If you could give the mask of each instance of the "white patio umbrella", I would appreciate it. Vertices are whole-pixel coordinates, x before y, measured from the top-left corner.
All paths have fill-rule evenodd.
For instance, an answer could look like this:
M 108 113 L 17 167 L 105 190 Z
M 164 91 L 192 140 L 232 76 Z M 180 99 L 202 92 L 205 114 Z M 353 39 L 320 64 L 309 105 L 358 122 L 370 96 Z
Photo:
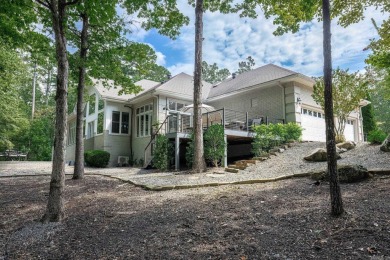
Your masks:
M 211 106 L 204 104 L 202 104 L 201 107 L 202 114 L 205 113 L 215 111 L 215 108 Z M 194 110 L 194 104 L 189 105 L 185 106 L 181 109 L 182 112 L 191 113 L 193 114 Z

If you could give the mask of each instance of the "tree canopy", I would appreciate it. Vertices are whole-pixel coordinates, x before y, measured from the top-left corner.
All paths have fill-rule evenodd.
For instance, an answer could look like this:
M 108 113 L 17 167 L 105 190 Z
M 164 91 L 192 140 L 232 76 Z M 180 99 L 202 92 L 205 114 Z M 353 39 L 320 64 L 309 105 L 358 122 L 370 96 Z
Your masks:
M 335 127 L 336 135 L 343 136 L 347 119 L 351 112 L 358 108 L 361 100 L 367 98 L 368 82 L 364 76 L 365 75 L 359 75 L 359 72 L 349 73 L 348 70 L 337 69 L 333 71 L 332 77 L 333 103 L 333 110 L 338 122 L 337 126 Z M 322 76 L 316 80 L 312 97 L 325 110 L 324 85 L 324 81 Z

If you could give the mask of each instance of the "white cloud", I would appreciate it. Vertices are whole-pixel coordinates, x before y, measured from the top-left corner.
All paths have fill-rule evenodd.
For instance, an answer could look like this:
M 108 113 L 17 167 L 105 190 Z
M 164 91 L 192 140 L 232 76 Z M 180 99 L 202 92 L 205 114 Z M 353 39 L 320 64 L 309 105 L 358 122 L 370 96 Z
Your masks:
M 276 36 L 272 34 L 276 28 L 271 19 L 267 20 L 261 13 L 257 19 L 239 18 L 238 14 L 223 14 L 206 12 L 204 16 L 204 24 L 203 59 L 210 63 L 217 63 L 219 67 L 235 71 L 238 67 L 238 62 L 243 60 L 250 55 L 255 59 L 256 67 L 269 63 L 273 63 L 312 76 L 322 75 L 323 64 L 322 41 L 322 22 L 314 22 L 305 24 L 302 30 L 295 34 L 288 33 L 282 36 Z M 365 20 L 345 28 L 338 25 L 336 21 L 332 22 L 332 45 L 333 67 L 349 68 L 353 71 L 364 69 L 364 60 L 368 53 L 362 50 L 369 44 L 369 39 L 377 36 L 369 18 L 373 17 L 380 21 L 383 17 L 379 12 L 370 7 L 365 13 Z M 193 70 L 194 50 L 194 9 L 181 1 L 179 5 L 182 11 L 191 18 L 190 25 L 183 28 L 177 40 L 171 43 L 171 47 L 180 51 L 184 52 L 184 60 L 179 60 L 177 64 L 168 68 L 174 74 L 182 71 L 192 74 Z
M 165 59 L 165 55 L 163 53 L 156 51 L 157 60 L 156 61 L 157 65 L 164 66 L 166 63 Z

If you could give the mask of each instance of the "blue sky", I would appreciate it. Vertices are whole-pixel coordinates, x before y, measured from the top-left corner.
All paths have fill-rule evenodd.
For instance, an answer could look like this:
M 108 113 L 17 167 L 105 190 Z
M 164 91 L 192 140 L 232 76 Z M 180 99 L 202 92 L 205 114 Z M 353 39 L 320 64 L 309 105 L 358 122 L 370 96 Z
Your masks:
M 259 16 L 257 19 L 239 18 L 238 14 L 223 14 L 206 12 L 204 16 L 204 34 L 203 59 L 209 63 L 217 63 L 220 68 L 228 68 L 231 72 L 236 70 L 239 62 L 251 55 L 254 59 L 257 67 L 270 63 L 276 64 L 310 76 L 318 76 L 322 74 L 323 59 L 322 54 L 322 23 L 316 21 L 302 25 L 301 30 L 295 34 L 288 33 L 282 36 L 275 36 L 271 33 L 277 28 L 273 24 L 272 19 L 266 19 L 258 9 Z M 192 74 L 193 70 L 194 50 L 194 11 L 185 0 L 179 0 L 179 6 L 181 11 L 191 18 L 190 24 L 182 28 L 180 36 L 175 40 L 159 35 L 154 29 L 147 32 L 140 28 L 135 29 L 132 39 L 150 44 L 155 50 L 158 57 L 157 62 L 170 70 L 173 75 L 183 72 Z M 385 17 L 378 11 L 370 8 L 365 11 L 365 20 L 345 28 L 337 25 L 337 21 L 332 21 L 332 44 L 333 68 L 339 67 L 353 71 L 363 71 L 365 66 L 364 60 L 370 52 L 362 50 L 368 45 L 370 39 L 378 37 L 370 19 L 373 18 L 380 24 Z

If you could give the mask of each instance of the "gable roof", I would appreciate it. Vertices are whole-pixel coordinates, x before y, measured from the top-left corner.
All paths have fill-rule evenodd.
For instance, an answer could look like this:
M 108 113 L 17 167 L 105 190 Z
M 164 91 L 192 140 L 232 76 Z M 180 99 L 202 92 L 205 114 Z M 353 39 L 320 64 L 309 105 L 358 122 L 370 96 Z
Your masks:
M 121 87 L 115 87 L 113 81 L 109 80 L 105 82 L 110 86 L 106 88 L 103 84 L 103 80 L 96 79 L 92 79 L 93 82 L 96 89 L 103 99 L 111 99 L 121 101 L 126 101 L 139 95 L 149 90 L 157 85 L 161 84 L 159 83 L 154 81 L 148 80 L 142 80 L 135 83 L 135 85 L 140 86 L 143 90 L 140 92 L 136 94 L 125 94 L 119 95 L 119 91 L 121 90 Z
M 258 68 L 238 75 L 234 79 L 230 78 L 211 88 L 208 98 L 213 98 L 228 93 L 237 91 L 253 86 L 292 76 L 302 77 L 310 81 L 314 81 L 312 79 L 302 74 L 283 68 L 273 64 L 269 64 Z
M 185 73 L 180 73 L 167 81 L 160 84 L 159 83 L 145 91 L 144 91 L 133 97 L 130 99 L 134 99 L 142 94 L 147 94 L 147 93 L 155 91 L 165 95 L 178 96 L 178 98 L 187 98 L 192 99 L 193 95 L 193 88 L 194 84 L 193 80 L 193 76 L 189 75 Z M 203 99 L 206 99 L 212 86 L 213 85 L 202 80 L 202 95 Z M 137 82 L 134 84 L 144 86 Z

